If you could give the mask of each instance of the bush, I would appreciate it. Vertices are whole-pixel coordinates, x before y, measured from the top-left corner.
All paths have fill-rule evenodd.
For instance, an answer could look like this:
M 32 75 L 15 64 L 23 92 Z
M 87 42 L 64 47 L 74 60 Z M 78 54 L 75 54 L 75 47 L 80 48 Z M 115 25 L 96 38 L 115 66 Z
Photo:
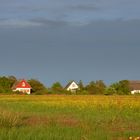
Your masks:
M 46 90 L 42 90 L 31 93 L 33 95 L 43 95 L 48 94 L 47 88 Z

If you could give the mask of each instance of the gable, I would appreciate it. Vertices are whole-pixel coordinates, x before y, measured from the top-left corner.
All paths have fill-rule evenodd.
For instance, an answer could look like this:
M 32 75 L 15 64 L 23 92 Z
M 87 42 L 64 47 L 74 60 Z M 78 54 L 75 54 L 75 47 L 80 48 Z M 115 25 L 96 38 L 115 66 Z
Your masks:
M 25 81 L 27 80 L 21 80 L 20 83 L 19 81 L 17 85 L 15 85 L 15 88 L 30 88 L 31 90 L 31 86 Z
M 78 89 L 80 87 L 73 81 L 70 83 L 69 84 L 67 87 L 67 90 L 74 89 Z

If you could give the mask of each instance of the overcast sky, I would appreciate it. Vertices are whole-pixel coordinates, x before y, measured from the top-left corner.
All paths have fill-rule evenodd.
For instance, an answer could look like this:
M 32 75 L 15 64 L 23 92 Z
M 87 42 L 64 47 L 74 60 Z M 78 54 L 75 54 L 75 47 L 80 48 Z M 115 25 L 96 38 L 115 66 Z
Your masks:
M 14 75 L 18 78 L 23 78 L 27 79 L 34 78 L 38 79 L 46 85 L 50 86 L 54 81 L 59 81 L 64 85 L 70 80 L 80 81 L 81 79 L 85 84 L 92 80 L 103 80 L 108 84 L 123 79 L 140 80 L 140 5 L 140 0 L 23 0 L 0 0 L 0 75 Z

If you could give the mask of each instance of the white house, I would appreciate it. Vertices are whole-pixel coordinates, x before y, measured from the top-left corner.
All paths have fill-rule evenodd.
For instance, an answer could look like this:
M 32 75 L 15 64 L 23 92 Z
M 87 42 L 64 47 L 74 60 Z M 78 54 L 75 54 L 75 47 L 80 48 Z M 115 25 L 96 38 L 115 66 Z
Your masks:
M 140 93 L 140 81 L 129 81 L 129 85 L 131 93 L 131 94 Z
M 79 88 L 78 84 L 74 81 L 70 81 L 72 82 L 69 82 L 65 88 L 67 91 L 76 92 Z
M 12 88 L 13 91 L 18 91 L 24 93 L 31 94 L 31 90 L 32 88 L 28 82 L 27 84 L 27 81 L 23 79 L 24 80 L 20 80 L 15 83 Z

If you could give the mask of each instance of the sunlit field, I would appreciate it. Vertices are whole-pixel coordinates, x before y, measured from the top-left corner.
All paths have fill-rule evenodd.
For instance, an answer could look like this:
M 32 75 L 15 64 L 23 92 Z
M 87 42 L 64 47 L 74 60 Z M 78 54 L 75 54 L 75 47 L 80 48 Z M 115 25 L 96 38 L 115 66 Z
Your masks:
M 83 96 L 77 95 L 78 96 L 70 95 L 46 95 L 42 96 L 24 95 L 6 95 L 8 96 L 2 95 L 0 97 L 0 140 L 127 140 L 132 137 L 133 139 L 140 136 L 140 96 L 91 96 L 87 95 Z

